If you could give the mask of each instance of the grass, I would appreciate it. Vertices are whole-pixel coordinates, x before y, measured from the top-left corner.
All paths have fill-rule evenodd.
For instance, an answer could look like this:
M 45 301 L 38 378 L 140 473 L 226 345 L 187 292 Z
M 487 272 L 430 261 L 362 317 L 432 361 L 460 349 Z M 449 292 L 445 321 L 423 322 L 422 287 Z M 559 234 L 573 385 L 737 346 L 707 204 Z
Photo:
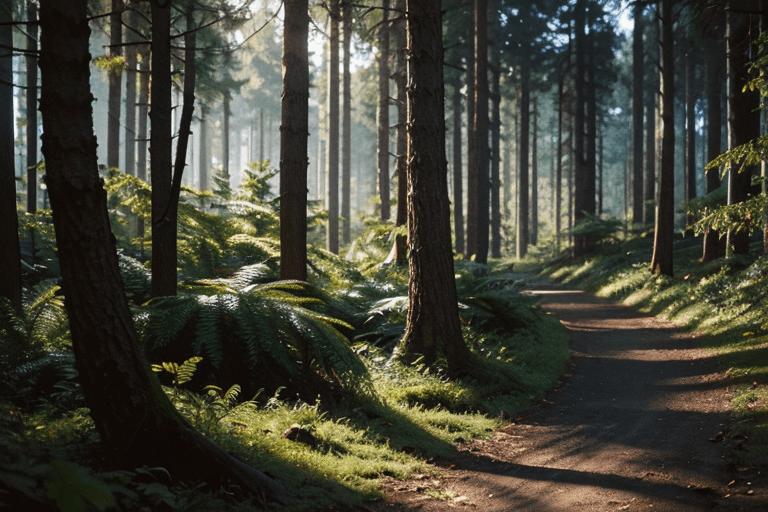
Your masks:
M 521 326 L 511 331 L 486 332 L 474 325 L 465 325 L 465 339 L 472 346 L 476 365 L 473 375 L 460 379 L 448 379 L 439 368 L 417 365 L 406 366 L 389 358 L 386 351 L 374 346 L 356 347 L 369 371 L 375 392 L 371 396 L 351 398 L 332 405 L 309 404 L 278 394 L 271 399 L 239 403 L 215 410 L 197 395 L 181 390 L 168 391 L 200 430 L 243 460 L 277 478 L 288 489 L 293 501 L 279 510 L 313 510 L 337 507 L 353 507 L 380 498 L 380 483 L 383 478 L 405 479 L 416 474 L 432 474 L 434 459 L 449 460 L 456 455 L 457 442 L 489 436 L 507 418 L 519 412 L 557 382 L 568 358 L 567 336 L 561 325 L 530 302 L 521 302 Z M 81 472 L 117 496 L 123 508 L 159 507 L 159 500 L 172 510 L 250 510 L 252 505 L 229 495 L 179 486 L 165 480 L 148 482 L 141 476 L 120 477 L 120 483 L 100 457 L 95 432 L 86 409 L 57 411 L 52 406 L 13 414 L 20 421 L 5 431 L 15 432 L 10 451 L 0 458 L 0 491 L 3 483 L 5 465 L 14 455 L 23 460 L 28 446 L 34 446 L 42 466 L 57 458 L 76 461 Z M 284 432 L 295 427 L 307 433 L 311 442 L 304 443 L 286 439 Z M 45 471 L 33 477 L 38 493 L 44 494 L 52 474 Z
M 640 237 L 602 248 L 584 259 L 551 261 L 543 266 L 542 274 L 554 280 L 580 287 L 603 297 L 619 300 L 644 312 L 662 316 L 704 336 L 704 344 L 717 355 L 734 393 L 732 401 L 733 417 L 730 436 L 747 436 L 749 449 L 732 450 L 734 463 L 751 466 L 764 464 L 768 453 L 768 324 L 765 319 L 768 308 L 768 259 L 764 256 L 754 260 L 722 260 L 706 263 L 699 262 L 701 248 L 699 239 L 687 238 L 676 240 L 674 254 L 675 277 L 653 276 L 649 270 L 651 243 L 646 237 Z M 759 247 L 753 247 L 753 255 L 759 252 Z

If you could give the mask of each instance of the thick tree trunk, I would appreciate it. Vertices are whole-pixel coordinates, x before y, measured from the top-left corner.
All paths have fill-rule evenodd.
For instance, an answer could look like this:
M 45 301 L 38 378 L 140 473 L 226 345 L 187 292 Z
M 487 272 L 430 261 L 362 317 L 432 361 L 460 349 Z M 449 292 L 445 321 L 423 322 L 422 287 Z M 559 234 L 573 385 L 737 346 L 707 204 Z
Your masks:
M 517 183 L 517 193 L 516 252 L 516 258 L 521 259 L 527 255 L 529 237 L 529 155 L 530 133 L 530 73 L 529 62 L 526 55 L 523 55 L 523 61 L 521 67 L 519 113 Z
M 554 231 L 555 241 L 555 254 L 559 257 L 561 245 L 561 230 L 562 214 L 561 210 L 562 202 L 562 185 L 563 163 L 563 122 L 565 105 L 564 78 L 561 73 L 558 83 L 558 95 L 557 100 L 558 104 L 557 121 L 556 177 L 555 178 L 555 199 L 554 203 L 555 215 Z
M 309 99 L 309 72 L 308 39 L 309 16 L 307 0 L 300 0 L 285 3 L 284 39 L 282 60 L 283 72 L 282 116 L 280 151 L 280 234 L 281 248 L 280 279 L 306 280 L 307 252 L 307 184 L 309 123 L 308 119 Z
M 758 137 L 760 132 L 759 91 L 742 91 L 750 80 L 749 65 L 751 58 L 751 41 L 758 35 L 751 31 L 750 15 L 746 14 L 753 2 L 747 0 L 731 0 L 728 5 L 727 18 L 728 68 L 729 83 L 728 100 L 728 143 L 731 148 L 744 144 Z M 738 172 L 728 172 L 728 204 L 734 204 L 745 201 L 751 194 L 751 180 L 756 171 L 756 167 L 749 167 Z M 726 251 L 730 254 L 747 254 L 749 250 L 749 233 L 728 231 Z
M 37 103 L 39 91 L 37 85 L 38 80 L 37 57 L 36 53 L 38 48 L 37 4 L 33 1 L 27 0 L 27 17 L 30 23 L 26 26 L 27 38 L 27 49 L 31 52 L 26 57 L 27 86 L 26 93 L 26 109 L 27 115 L 26 138 L 27 143 L 26 164 L 27 186 L 27 212 L 34 213 L 37 209 L 37 194 L 38 190 L 37 179 L 38 149 L 38 108 Z
M 342 126 L 341 199 L 342 239 L 344 244 L 349 244 L 351 240 L 351 108 L 351 77 L 350 70 L 352 23 L 352 7 L 351 0 L 343 0 L 342 28 L 343 38 L 343 52 L 342 75 L 343 83 Z
M 495 66 L 492 72 L 493 82 L 491 97 L 492 110 L 491 133 L 491 158 L 490 171 L 491 177 L 490 182 L 491 204 L 491 255 L 495 258 L 501 258 L 501 194 L 500 171 L 500 143 L 501 121 L 500 116 L 501 112 L 500 105 L 501 101 L 500 86 L 500 72 L 498 58 L 494 56 Z M 498 55 L 498 49 L 494 47 L 494 55 Z
M 706 65 L 707 145 L 706 154 L 709 161 L 721 154 L 722 114 L 722 88 L 721 83 L 725 80 L 724 69 L 725 54 L 722 43 L 716 35 L 706 40 Z M 725 253 L 725 241 L 717 231 L 709 229 L 704 233 L 702 261 L 711 261 L 723 257 Z M 706 173 L 706 193 L 711 193 L 721 187 L 720 169 L 714 169 Z
M 20 246 L 18 232 L 14 146 L 13 74 L 11 52 L 6 49 L 1 51 L 0 60 L 0 260 L 0 297 L 8 299 L 16 312 L 21 313 L 21 285 Z M 0 9 L 0 44 L 5 48 L 13 48 L 13 28 L 12 24 L 13 2 Z
M 588 162 L 586 156 L 586 115 L 587 93 L 585 85 L 587 72 L 587 56 L 586 13 L 586 0 L 577 0 L 575 11 L 575 50 L 576 56 L 575 79 L 574 148 L 574 172 L 575 176 L 574 205 L 574 223 L 578 224 L 584 220 L 589 212 L 589 175 Z M 574 235 L 574 256 L 582 256 L 588 253 L 590 249 L 589 237 L 582 235 Z
M 121 89 L 122 67 L 114 66 L 110 68 L 108 83 L 108 109 L 107 132 L 107 165 L 110 169 L 119 167 L 121 104 Z M 122 13 L 124 9 L 124 0 L 111 0 L 110 25 L 110 57 L 115 58 L 123 55 L 122 40 Z
M 389 154 L 389 79 L 390 75 L 389 62 L 389 0 L 382 0 L 382 19 L 378 34 L 378 96 L 377 119 L 377 164 L 378 186 L 380 206 L 380 219 L 387 222 L 391 217 L 390 195 Z
M 596 190 L 597 176 L 597 101 L 596 97 L 597 91 L 597 85 L 595 77 L 596 71 L 596 64 L 594 60 L 595 49 L 594 44 L 594 37 L 591 33 L 586 40 L 588 45 L 587 58 L 586 111 L 586 166 L 584 207 L 587 214 L 594 217 L 598 215 L 596 202 L 597 198 Z M 591 253 L 594 249 L 594 237 L 585 237 L 585 250 Z M 591 17 L 587 23 L 591 26 L 592 22 Z
M 129 43 L 125 50 L 126 62 L 125 105 L 126 110 L 125 117 L 125 172 L 132 175 L 136 175 L 136 119 L 137 109 L 136 105 L 137 87 L 137 64 L 138 46 L 134 44 L 137 40 L 135 33 L 131 29 L 135 30 L 138 24 L 138 16 L 135 10 L 136 6 L 134 8 L 128 11 L 128 24 L 129 28 L 126 33 L 126 41 Z
M 632 114 L 632 217 L 632 223 L 640 226 L 643 222 L 643 125 L 644 79 L 645 71 L 644 67 L 643 22 L 643 15 L 644 5 L 638 0 L 634 5 L 633 53 Z
M 461 117 L 462 113 L 460 84 L 458 81 L 454 85 L 454 89 L 452 105 L 453 115 L 453 126 L 452 130 L 453 144 L 453 205 L 454 221 L 455 243 L 455 251 L 460 254 L 464 254 L 465 248 L 464 226 L 463 203 L 463 185 L 462 138 L 462 121 Z
M 657 145 L 656 114 L 659 91 L 658 72 L 650 73 L 651 79 L 650 93 L 646 97 L 645 112 L 646 134 L 646 152 L 645 169 L 644 200 L 643 204 L 644 212 L 643 217 L 645 226 L 652 226 L 655 220 L 656 191 Z M 659 38 L 659 23 L 653 22 L 653 30 L 649 35 L 649 51 L 652 69 L 656 70 L 660 67 L 658 42 Z
M 662 107 L 661 111 L 662 129 L 661 163 L 658 200 L 655 223 L 653 252 L 651 266 L 653 273 L 673 276 L 674 201 L 674 151 L 675 147 L 674 110 L 674 76 L 675 72 L 674 63 L 673 0 L 661 0 L 661 22 L 662 26 L 661 53 Z
M 151 61 L 151 107 L 149 115 L 151 122 L 150 157 L 152 192 L 152 256 L 151 260 L 152 280 L 152 297 L 176 295 L 177 287 L 177 254 L 176 223 L 167 221 L 166 213 L 170 203 L 172 172 L 172 133 L 171 68 L 170 35 L 171 9 L 170 4 L 159 0 L 153 0 L 151 6 L 152 26 Z
M 396 150 L 396 172 L 398 187 L 396 217 L 396 227 L 407 226 L 407 189 L 408 185 L 407 170 L 407 74 L 406 47 L 405 0 L 397 0 L 396 7 L 399 18 L 394 25 L 394 35 L 396 58 L 396 70 L 395 74 L 396 96 L 398 111 Z M 407 257 L 407 237 L 401 234 L 396 236 L 395 241 L 396 259 L 398 266 L 406 266 L 408 262 Z M 459 132 L 459 165 L 461 153 L 461 140 Z
M 461 373 L 469 362 L 470 353 L 462 338 L 459 320 L 451 242 L 450 219 L 445 152 L 445 138 L 442 30 L 440 0 L 407 0 L 407 27 L 409 74 L 408 103 L 408 165 L 409 191 L 408 195 L 409 263 L 409 305 L 404 336 L 401 347 L 407 357 L 423 356 L 427 362 L 444 357 L 450 373 Z
M 106 208 L 106 196 L 97 170 L 96 141 L 93 131 L 89 71 L 87 4 L 85 0 L 64 2 L 42 0 L 40 13 L 42 90 L 41 107 L 44 130 L 43 146 L 67 310 L 80 383 L 97 430 L 110 453 L 108 460 L 115 465 L 130 468 L 144 465 L 163 466 L 176 478 L 206 480 L 213 483 L 231 481 L 263 496 L 276 492 L 276 486 L 270 479 L 239 462 L 201 435 L 175 411 L 153 376 L 141 353 L 119 273 L 115 245 Z
M 539 187 L 538 166 L 538 97 L 534 95 L 533 102 L 533 114 L 531 160 L 531 184 L 530 191 L 531 197 L 530 226 L 530 244 L 535 246 L 538 245 L 538 225 L 539 221 L 538 208 L 539 198 L 538 187 Z
M 328 218 L 326 244 L 328 250 L 333 253 L 339 253 L 339 115 L 339 21 L 340 17 L 339 0 L 330 0 L 329 5 L 330 26 L 328 88 L 328 140 L 327 159 L 328 163 L 327 176 L 327 200 Z
M 489 244 L 489 208 L 490 190 L 489 181 L 488 100 L 489 96 L 488 77 L 488 40 L 487 36 L 488 20 L 488 0 L 475 0 L 475 56 L 474 60 L 475 70 L 473 138 L 475 139 L 475 163 L 476 167 L 475 174 L 477 194 L 477 210 L 476 221 L 477 243 L 475 256 L 476 262 L 487 263 Z

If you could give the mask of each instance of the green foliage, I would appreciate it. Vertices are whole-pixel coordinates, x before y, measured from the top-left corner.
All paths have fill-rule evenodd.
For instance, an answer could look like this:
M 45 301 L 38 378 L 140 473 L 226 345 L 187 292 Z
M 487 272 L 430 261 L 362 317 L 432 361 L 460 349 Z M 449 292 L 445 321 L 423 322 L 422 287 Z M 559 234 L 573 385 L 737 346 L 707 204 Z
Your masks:
M 618 234 L 622 228 L 622 223 L 620 220 L 611 218 L 607 219 L 600 218 L 592 215 L 588 215 L 575 224 L 572 231 L 574 235 L 581 236 L 585 236 L 589 237 L 597 243 L 603 243 L 609 241 L 616 241 Z
M 223 386 L 242 382 L 251 393 L 261 388 L 273 391 L 282 385 L 304 395 L 338 387 L 351 392 L 366 392 L 368 377 L 365 367 L 349 346 L 348 340 L 338 329 L 350 328 L 347 323 L 317 311 L 317 306 L 323 302 L 317 295 L 307 294 L 307 283 L 286 281 L 261 284 L 251 284 L 240 290 L 226 288 L 235 282 L 223 281 L 202 283 L 206 286 L 220 286 L 220 292 L 214 295 L 184 295 L 177 297 L 156 299 L 150 305 L 145 336 L 145 347 L 153 359 L 170 359 L 198 355 L 204 357 L 205 377 Z
M 712 209 L 706 209 L 701 212 L 701 217 L 694 225 L 694 229 L 697 234 L 701 234 L 711 229 L 717 230 L 724 235 L 727 231 L 752 233 L 762 229 L 765 224 L 768 213 L 768 194 L 759 194 L 741 202 L 722 206 Z

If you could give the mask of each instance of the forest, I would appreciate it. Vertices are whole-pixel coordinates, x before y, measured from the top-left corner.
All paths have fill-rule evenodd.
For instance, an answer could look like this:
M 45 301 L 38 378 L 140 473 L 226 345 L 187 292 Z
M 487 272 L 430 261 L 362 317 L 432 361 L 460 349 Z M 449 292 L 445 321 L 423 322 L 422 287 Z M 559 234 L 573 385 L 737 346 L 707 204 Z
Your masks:
M 444 511 L 767 511 L 768 497 L 768 0 L 0 0 L 0 511 Z

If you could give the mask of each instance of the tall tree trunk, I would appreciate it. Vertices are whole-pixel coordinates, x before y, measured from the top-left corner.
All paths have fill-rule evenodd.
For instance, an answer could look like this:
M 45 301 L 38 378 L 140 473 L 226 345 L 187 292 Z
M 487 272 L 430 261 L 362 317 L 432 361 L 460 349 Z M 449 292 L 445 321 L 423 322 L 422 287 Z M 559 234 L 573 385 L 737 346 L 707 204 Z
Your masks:
M 330 42 L 328 84 L 328 142 L 327 157 L 328 161 L 327 180 L 327 197 L 328 219 L 326 244 L 329 251 L 333 253 L 339 253 L 339 116 L 339 21 L 340 17 L 339 6 L 339 0 L 330 0 L 329 5 L 330 27 Z
M 686 110 L 685 123 L 685 204 L 686 211 L 692 199 L 697 196 L 696 187 L 696 117 L 695 108 L 697 99 L 696 97 L 698 84 L 695 80 L 695 58 L 692 42 L 689 42 L 689 46 L 686 53 L 685 68 L 686 85 L 685 86 L 685 106 Z M 692 219 L 686 214 L 686 225 L 690 224 Z M 692 36 L 693 31 L 689 29 L 689 37 Z
M 209 190 L 209 178 L 208 174 L 210 166 L 209 148 L 208 141 L 208 109 L 203 105 L 201 105 L 200 112 L 199 126 L 200 132 L 199 136 L 200 144 L 200 148 L 198 154 L 199 166 L 199 184 L 200 190 L 204 191 Z
M 745 14 L 753 4 L 747 0 L 730 0 L 727 13 L 728 75 L 729 90 L 728 95 L 728 141 L 731 148 L 744 144 L 758 137 L 760 132 L 759 91 L 743 91 L 750 80 L 749 65 L 751 58 L 751 43 L 756 34 L 751 32 L 750 14 Z M 752 177 L 757 169 L 751 166 L 738 172 L 728 172 L 728 204 L 735 204 L 745 201 L 750 195 Z M 749 233 L 728 231 L 726 251 L 730 254 L 749 254 Z
M 150 157 L 152 192 L 152 259 L 151 263 L 152 277 L 152 297 L 176 295 L 177 286 L 177 253 L 176 224 L 168 221 L 166 214 L 170 199 L 172 174 L 172 125 L 170 33 L 171 15 L 170 3 L 154 0 L 151 5 L 152 27 L 151 60 L 151 105 L 150 116 L 151 124 Z
M 108 86 L 108 111 L 107 134 L 107 165 L 110 169 L 119 167 L 121 104 L 121 88 L 122 66 L 112 66 L 109 71 Z M 124 9 L 124 0 L 111 0 L 110 25 L 110 57 L 116 58 L 123 56 L 122 41 L 122 13 Z
M 26 129 L 27 150 L 26 157 L 27 193 L 27 212 L 34 213 L 37 209 L 37 194 L 38 190 L 37 179 L 38 149 L 38 116 L 37 111 L 38 89 L 37 56 L 38 42 L 37 7 L 35 1 L 27 0 L 27 17 L 29 22 L 26 27 L 27 37 L 27 49 L 31 51 L 26 56 L 27 85 L 26 96 L 27 124 Z
M 466 237 L 465 258 L 470 258 L 477 253 L 478 234 L 477 229 L 478 205 L 477 206 L 478 197 L 477 184 L 476 139 L 473 134 L 475 114 L 475 46 L 476 42 L 475 31 L 475 9 L 471 8 L 472 19 L 468 26 L 467 40 L 468 44 L 466 64 L 466 80 L 467 126 L 466 130 L 467 142 L 467 188 Z
M 587 71 L 586 102 L 586 158 L 585 197 L 584 205 L 586 214 L 590 216 L 597 216 L 596 197 L 597 155 L 597 85 L 595 77 L 596 73 L 596 64 L 594 60 L 595 49 L 594 44 L 594 35 L 590 34 L 587 39 Z M 588 253 L 594 250 L 594 237 L 585 237 L 585 249 Z M 588 21 L 588 25 L 592 25 L 591 12 Z M 627 155 L 630 149 L 627 148 Z
M 721 153 L 722 116 L 722 88 L 721 84 L 724 80 L 724 68 L 725 54 L 723 50 L 723 44 L 716 33 L 712 37 L 706 38 L 706 67 L 707 143 L 707 159 L 711 161 Z M 704 234 L 702 260 L 706 262 L 720 258 L 725 255 L 725 241 L 716 230 L 709 229 Z M 706 172 L 706 190 L 708 194 L 720 188 L 721 182 L 719 168 Z
M 0 297 L 8 299 L 16 312 L 20 313 L 22 308 L 21 295 L 21 279 L 20 246 L 18 232 L 14 146 L 14 125 L 12 52 L 6 49 L 13 47 L 13 2 L 0 9 L 0 44 L 5 48 L 0 56 L 0 218 L 0 276 Z
M 141 465 L 163 465 L 175 478 L 207 480 L 212 483 L 231 481 L 263 496 L 276 492 L 276 485 L 270 479 L 233 458 L 199 433 L 176 412 L 153 376 L 140 350 L 118 268 L 116 250 L 106 206 L 106 196 L 98 173 L 89 81 L 89 31 L 86 0 L 64 2 L 43 0 L 40 11 L 42 92 L 41 107 L 44 130 L 43 147 L 67 311 L 80 383 L 98 433 L 110 452 L 110 463 L 131 468 Z
M 343 0 L 342 28 L 343 36 L 343 81 L 342 130 L 342 181 L 341 186 L 342 190 L 341 197 L 342 239 L 344 244 L 349 244 L 351 240 L 351 80 L 350 67 L 352 24 L 352 7 L 351 0 Z
M 150 82 L 150 52 L 148 49 L 141 52 L 141 61 L 139 67 L 138 119 L 137 124 L 136 144 L 137 152 L 136 174 L 139 179 L 147 181 L 147 152 L 148 122 Z M 145 221 L 143 216 L 139 216 L 137 220 L 137 234 L 141 242 L 141 254 L 144 255 Z
M 633 53 L 632 114 L 632 205 L 632 223 L 640 226 L 643 222 L 643 130 L 644 79 L 645 71 L 644 67 L 643 22 L 643 3 L 637 1 L 634 5 Z
M 584 220 L 589 212 L 589 175 L 588 162 L 586 158 L 586 115 L 587 93 L 585 85 L 587 70 L 586 4 L 586 0 L 577 0 L 575 11 L 575 50 L 576 58 L 575 79 L 574 152 L 574 172 L 575 176 L 574 205 L 574 223 L 578 224 Z M 590 251 L 589 237 L 583 235 L 574 235 L 574 256 L 583 256 Z
M 566 99 L 564 89 L 565 85 L 562 73 L 558 81 L 558 95 L 557 100 L 558 104 L 557 121 L 557 145 L 555 191 L 555 200 L 554 204 L 555 212 L 555 223 L 554 227 L 555 245 L 555 254 L 559 257 L 561 242 L 561 230 L 562 214 L 561 210 L 562 202 L 562 185 L 563 163 L 563 123 L 565 104 Z
M 501 121 L 500 117 L 501 111 L 500 76 L 501 72 L 499 68 L 498 55 L 498 50 L 495 46 L 493 50 L 495 65 L 492 72 L 493 84 L 491 96 L 492 108 L 491 135 L 491 158 L 490 171 L 491 177 L 490 182 L 491 204 L 491 255 L 495 258 L 501 258 L 501 203 L 500 164 L 500 143 Z
M 229 185 L 230 179 L 230 131 L 231 109 L 231 98 L 230 91 L 225 91 L 222 103 L 222 130 L 221 134 L 222 138 L 222 174 Z
M 657 104 L 660 95 L 659 91 L 658 72 L 650 73 L 651 79 L 650 93 L 646 97 L 645 109 L 646 139 L 645 143 L 646 149 L 644 197 L 643 207 L 644 211 L 643 217 L 645 226 L 651 226 L 655 221 L 655 212 L 657 185 L 656 167 L 658 159 L 657 154 L 657 122 L 656 118 Z M 649 51 L 652 70 L 657 70 L 660 65 L 660 54 L 658 42 L 659 38 L 659 23 L 655 21 L 652 25 L 653 30 L 649 35 Z M 654 17 L 658 9 L 654 8 Z
M 597 194 L 598 204 L 596 215 L 599 219 L 602 215 L 604 210 L 604 130 L 602 124 L 602 120 L 598 120 L 598 155 L 599 159 L 598 170 L 598 178 L 599 188 Z M 633 172 L 633 180 L 635 176 Z
M 396 217 L 396 226 L 403 227 L 407 225 L 407 190 L 408 184 L 407 169 L 407 80 L 405 8 L 405 0 L 397 0 L 396 7 L 399 19 L 393 25 L 396 56 L 396 70 L 395 74 L 396 96 L 398 111 L 396 150 L 397 154 L 396 161 L 396 172 L 398 187 Z M 396 261 L 399 266 L 406 266 L 408 262 L 407 257 L 407 239 L 405 235 L 400 234 L 395 237 L 396 251 Z M 461 141 L 459 128 L 459 166 L 461 157 Z M 459 177 L 462 171 L 459 167 Z M 454 147 L 454 158 L 456 149 Z
M 517 184 L 518 192 L 517 211 L 516 248 L 516 258 L 521 259 L 527 255 L 529 237 L 529 155 L 530 133 L 530 64 L 527 55 L 522 55 L 523 61 L 521 65 L 519 113 Z
M 673 0 L 661 0 L 661 22 L 662 26 L 661 51 L 662 110 L 661 108 L 662 128 L 661 162 L 658 201 L 655 223 L 653 252 L 651 266 L 654 273 L 673 276 L 674 201 L 674 151 L 675 147 L 674 110 L 674 76 L 675 72 L 674 63 Z
M 760 17 L 760 28 L 761 34 L 768 34 L 768 0 L 762 0 L 761 5 L 762 13 Z M 762 180 L 761 191 L 762 195 L 768 195 L 768 159 L 763 158 L 761 164 L 761 176 Z M 768 212 L 765 213 L 763 224 L 763 254 L 768 255 Z M 763 135 L 768 134 L 768 106 L 764 97 L 762 100 L 762 109 Z
M 461 373 L 469 362 L 470 353 L 463 341 L 459 320 L 451 242 L 450 219 L 445 152 L 443 49 L 440 0 L 407 0 L 407 29 L 409 73 L 408 104 L 408 172 L 409 184 L 408 203 L 409 285 L 408 289 L 409 303 L 402 349 L 407 357 L 422 355 L 428 362 L 444 356 L 450 373 Z
M 389 0 L 382 0 L 382 19 L 378 33 L 378 97 L 377 120 L 377 164 L 378 186 L 380 205 L 380 219 L 387 222 L 391 217 L 390 197 L 389 152 L 389 79 L 390 75 L 389 64 Z
M 539 221 L 538 208 L 539 199 L 538 186 L 538 135 L 538 97 L 534 95 L 533 102 L 533 114 L 531 162 L 531 183 L 530 192 L 531 196 L 530 229 L 530 244 L 535 246 L 538 245 L 538 225 Z
M 464 254 L 465 248 L 464 226 L 463 203 L 463 185 L 462 138 L 462 121 L 461 117 L 462 113 L 460 84 L 458 79 L 454 86 L 452 106 L 453 114 L 453 126 L 452 130 L 453 142 L 453 209 L 454 215 L 455 249 L 458 254 Z
M 308 119 L 309 99 L 309 77 L 308 32 L 309 23 L 308 0 L 301 0 L 285 3 L 284 39 L 282 60 L 283 71 L 282 117 L 280 149 L 280 230 L 281 252 L 280 279 L 306 280 L 307 252 L 307 184 L 309 123 Z
M 487 36 L 488 20 L 488 0 L 475 0 L 475 56 L 474 60 L 475 68 L 474 108 L 473 135 L 476 150 L 475 161 L 476 169 L 475 174 L 477 193 L 477 214 L 476 218 L 477 244 L 475 256 L 476 262 L 487 263 L 489 244 L 489 212 L 490 187 L 489 183 L 488 104 L 489 93 L 488 82 L 488 40 Z
M 137 38 L 135 34 L 131 29 L 136 30 L 138 17 L 134 7 L 128 13 L 128 25 L 130 28 L 127 32 L 126 40 L 128 44 L 125 51 L 126 57 L 125 112 L 125 172 L 132 175 L 136 175 L 136 117 L 137 109 L 136 105 L 137 85 L 137 62 L 138 48 L 136 44 Z
M 264 162 L 266 157 L 265 154 L 264 124 L 264 112 L 262 107 L 259 110 L 259 161 Z

